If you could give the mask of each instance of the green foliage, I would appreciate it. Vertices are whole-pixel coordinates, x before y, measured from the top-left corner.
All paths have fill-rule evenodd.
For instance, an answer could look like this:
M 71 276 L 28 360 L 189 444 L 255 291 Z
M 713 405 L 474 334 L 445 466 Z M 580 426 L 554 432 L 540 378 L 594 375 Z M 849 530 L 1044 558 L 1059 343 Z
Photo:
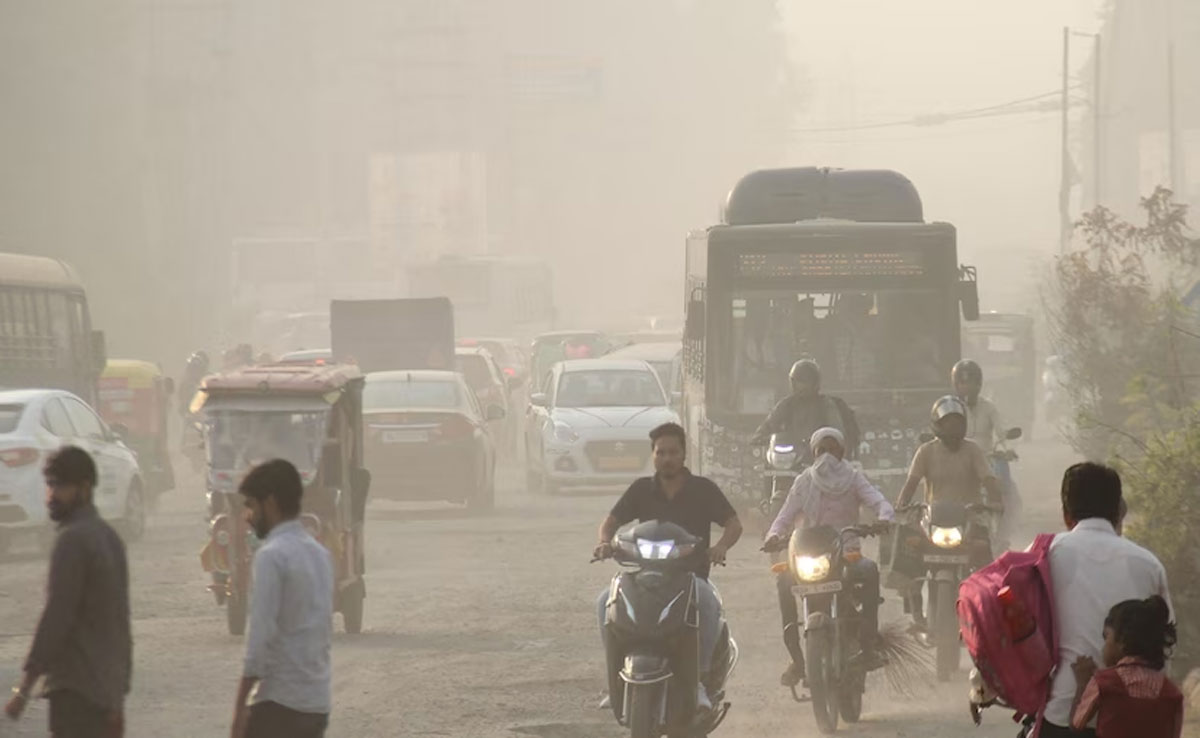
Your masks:
M 1086 245 L 1056 261 L 1047 308 L 1052 338 L 1063 363 L 1076 422 L 1066 433 L 1076 449 L 1091 459 L 1113 461 L 1122 472 L 1130 512 L 1126 534 L 1156 553 L 1167 569 L 1180 630 L 1177 664 L 1200 664 L 1200 535 L 1200 375 L 1188 371 L 1200 365 L 1200 331 L 1195 314 L 1182 307 L 1178 295 L 1196 275 L 1200 259 L 1200 241 L 1190 235 L 1184 206 L 1174 202 L 1170 191 L 1161 187 L 1142 201 L 1146 224 L 1134 226 L 1102 207 L 1086 215 L 1077 227 Z

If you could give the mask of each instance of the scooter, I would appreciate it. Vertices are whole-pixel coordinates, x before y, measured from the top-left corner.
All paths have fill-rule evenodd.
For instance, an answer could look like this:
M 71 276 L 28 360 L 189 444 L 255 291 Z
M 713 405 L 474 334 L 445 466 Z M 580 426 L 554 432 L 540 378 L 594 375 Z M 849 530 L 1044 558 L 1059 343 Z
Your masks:
M 769 437 L 764 456 L 764 494 L 759 503 L 760 510 L 767 520 L 773 520 L 794 481 L 811 463 L 811 453 L 807 438 L 799 439 L 789 432 L 774 433 Z
M 738 661 L 738 646 L 729 633 L 728 624 L 723 622 L 709 674 L 699 674 L 699 616 L 695 574 L 691 571 L 692 556 L 705 555 L 698 539 L 674 523 L 647 521 L 619 532 L 613 539 L 613 559 L 630 570 L 614 576 L 607 600 L 603 629 L 611 710 L 619 724 L 629 730 L 630 738 L 689 738 L 708 735 L 722 723 L 731 704 L 724 701 L 726 685 Z M 702 681 L 714 707 L 706 711 L 697 708 L 697 690 Z

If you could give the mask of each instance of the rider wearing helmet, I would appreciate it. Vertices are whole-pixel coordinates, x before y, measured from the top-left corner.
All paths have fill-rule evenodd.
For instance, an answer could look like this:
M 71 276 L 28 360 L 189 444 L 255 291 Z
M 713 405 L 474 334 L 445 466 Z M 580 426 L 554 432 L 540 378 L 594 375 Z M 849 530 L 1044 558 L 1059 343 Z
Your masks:
M 983 383 L 983 373 L 981 367 L 974 360 L 962 359 L 952 369 L 951 378 L 955 393 L 967 406 L 967 438 L 979 445 L 986 454 L 991 454 L 996 449 L 996 444 L 1005 440 L 1006 429 L 1002 422 L 999 411 L 994 403 L 980 395 Z M 997 535 L 998 548 L 1006 548 L 1010 541 L 1022 507 L 1018 490 L 1006 463 L 998 467 L 998 480 L 1004 493 L 1005 514 L 1001 520 Z
M 954 392 L 967 406 L 967 438 L 979 445 L 987 454 L 994 449 L 996 443 L 1004 440 L 1004 429 L 998 409 L 994 403 L 980 394 L 983 386 L 983 372 L 978 363 L 970 359 L 963 359 L 956 363 L 952 369 L 951 378 Z
M 772 433 L 793 432 L 807 445 L 808 438 L 819 429 L 827 427 L 836 428 L 844 435 L 847 454 L 852 458 L 856 455 L 860 439 L 860 433 L 855 414 L 842 399 L 820 393 L 821 371 L 816 361 L 809 357 L 795 362 L 788 373 L 792 393 L 778 403 L 755 433 L 755 441 L 762 444 Z
M 820 393 L 821 374 L 819 366 L 815 360 L 807 358 L 795 362 L 789 372 L 792 394 L 780 401 L 756 432 L 755 443 L 763 443 L 772 433 L 793 432 L 798 436 L 798 444 L 808 448 L 812 437 L 821 429 L 832 429 L 841 434 L 840 444 L 847 459 L 852 459 L 858 449 L 860 433 L 855 414 L 843 400 Z M 784 686 L 793 687 L 805 678 L 805 668 L 799 645 L 799 617 L 796 599 L 791 590 L 790 575 L 785 572 L 777 575 L 777 592 L 785 641 L 792 658 L 780 679 Z M 785 502 L 786 495 L 781 494 L 771 499 L 771 514 L 778 515 Z
M 181 416 L 187 416 L 190 411 L 190 406 L 201 381 L 209 372 L 210 361 L 206 352 L 199 350 L 189 356 L 181 381 L 178 394 L 179 412 Z
M 906 481 L 895 504 L 898 509 L 908 505 L 921 481 L 925 482 L 925 502 L 931 505 L 939 501 L 954 501 L 962 503 L 999 503 L 1003 498 L 1003 491 L 979 445 L 966 438 L 968 419 L 968 407 L 955 395 L 945 395 L 935 402 L 931 411 L 931 423 L 936 438 L 923 444 L 916 450 Z M 918 583 L 915 591 L 909 592 L 913 621 L 921 628 L 925 626 Z M 986 489 L 988 499 L 981 498 L 980 489 Z

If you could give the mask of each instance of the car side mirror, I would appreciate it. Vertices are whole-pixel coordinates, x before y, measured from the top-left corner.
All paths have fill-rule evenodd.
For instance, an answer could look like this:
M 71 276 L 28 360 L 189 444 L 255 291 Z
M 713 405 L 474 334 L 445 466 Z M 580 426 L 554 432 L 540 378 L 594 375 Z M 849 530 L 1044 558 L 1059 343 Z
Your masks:
M 705 301 L 697 299 L 693 299 L 688 302 L 685 326 L 685 336 L 690 340 L 703 340 L 706 331 L 705 318 Z
M 503 420 L 506 414 L 504 409 L 497 405 L 489 405 L 485 412 L 485 417 L 487 421 L 496 421 Z
M 1022 437 L 1022 429 L 1017 427 L 1013 427 L 1006 431 L 1005 436 L 1006 440 L 1016 440 Z
M 109 427 L 109 431 L 114 438 L 124 443 L 128 437 L 129 429 L 124 423 L 115 423 Z
M 546 394 L 538 392 L 540 393 L 533 393 L 530 397 L 530 404 L 535 407 L 544 408 L 548 407 L 548 398 Z

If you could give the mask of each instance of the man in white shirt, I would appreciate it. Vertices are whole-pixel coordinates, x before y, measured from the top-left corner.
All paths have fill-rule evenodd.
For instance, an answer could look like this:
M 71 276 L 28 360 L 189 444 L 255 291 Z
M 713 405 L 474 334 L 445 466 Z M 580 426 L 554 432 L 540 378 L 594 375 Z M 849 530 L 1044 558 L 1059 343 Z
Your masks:
M 299 473 L 291 463 L 278 459 L 254 467 L 240 486 L 255 534 L 266 543 L 255 553 L 244 669 L 235 705 L 231 738 L 323 738 L 331 708 L 331 648 L 334 584 L 332 558 L 328 550 L 307 532 L 298 518 L 303 487 Z
M 1059 663 L 1044 716 L 1041 738 L 1093 736 L 1095 731 L 1069 732 L 1071 706 L 1077 692 L 1072 664 L 1084 655 L 1102 664 L 1104 620 L 1113 606 L 1125 600 L 1146 598 L 1156 594 L 1170 602 L 1164 567 L 1152 553 L 1119 535 L 1123 504 L 1120 478 L 1115 470 L 1099 464 L 1081 463 L 1069 467 L 1064 475 L 1061 491 L 1064 522 L 1069 531 L 1056 536 L 1049 554 L 1054 592 L 1059 646 Z

